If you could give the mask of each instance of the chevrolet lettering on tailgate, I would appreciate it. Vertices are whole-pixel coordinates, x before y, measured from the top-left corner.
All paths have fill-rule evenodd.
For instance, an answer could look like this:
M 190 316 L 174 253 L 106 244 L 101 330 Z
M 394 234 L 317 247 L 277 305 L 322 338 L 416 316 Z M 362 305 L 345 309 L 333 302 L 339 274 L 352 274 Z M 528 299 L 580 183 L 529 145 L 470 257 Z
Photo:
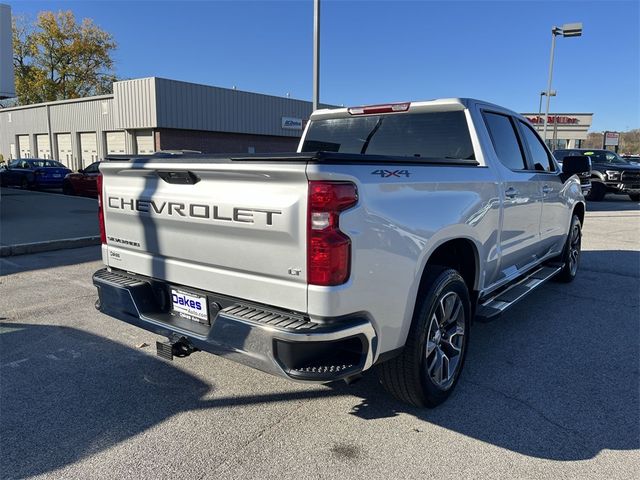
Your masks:
M 235 207 L 224 207 L 216 205 L 200 204 L 188 204 L 180 202 L 157 202 L 153 200 L 115 197 L 109 196 L 107 202 L 108 208 L 113 209 L 129 210 L 156 215 L 164 215 L 216 220 L 219 221 L 248 223 L 252 224 L 262 222 L 269 226 L 273 225 L 274 215 L 281 215 L 283 211 L 262 209 Z

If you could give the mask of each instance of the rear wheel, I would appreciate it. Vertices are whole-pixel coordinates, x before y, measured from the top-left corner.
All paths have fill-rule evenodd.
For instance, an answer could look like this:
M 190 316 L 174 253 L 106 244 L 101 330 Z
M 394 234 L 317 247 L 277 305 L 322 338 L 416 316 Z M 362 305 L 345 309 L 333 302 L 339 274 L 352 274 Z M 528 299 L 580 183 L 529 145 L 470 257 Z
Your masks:
M 457 382 L 464 363 L 469 333 L 470 314 L 471 310 L 468 290 L 464 281 L 456 270 L 439 267 L 428 267 L 425 280 L 425 288 L 421 289 L 420 299 L 417 304 L 411 328 L 402 354 L 380 365 L 378 369 L 379 378 L 384 387 L 397 399 L 419 407 L 434 407 L 445 401 L 452 392 Z
M 560 260 L 565 264 L 563 268 L 554 278 L 555 280 L 566 283 L 573 281 L 577 274 L 581 253 L 581 240 L 582 236 L 581 229 L 581 223 L 577 215 L 573 215 L 571 225 L 565 246 Z
M 70 182 L 64 182 L 62 188 L 64 194 L 67 195 L 75 195 L 75 191 L 73 187 Z
M 604 199 L 606 192 L 606 186 L 602 182 L 598 181 L 592 181 L 592 185 L 590 190 L 587 196 L 587 200 L 592 201 L 600 201 Z
M 629 194 L 629 196 L 631 200 L 636 202 L 640 201 L 640 194 Z

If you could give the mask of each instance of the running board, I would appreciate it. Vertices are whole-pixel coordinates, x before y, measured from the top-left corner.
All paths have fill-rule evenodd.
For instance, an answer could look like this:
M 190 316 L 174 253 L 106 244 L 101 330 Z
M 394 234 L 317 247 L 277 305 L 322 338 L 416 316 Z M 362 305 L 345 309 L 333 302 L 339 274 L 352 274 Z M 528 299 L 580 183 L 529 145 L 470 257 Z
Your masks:
M 544 266 L 535 270 L 507 288 L 492 296 L 481 300 L 478 305 L 475 319 L 480 322 L 488 322 L 497 319 L 503 312 L 526 296 L 562 270 L 563 265 L 557 265 L 550 266 Z

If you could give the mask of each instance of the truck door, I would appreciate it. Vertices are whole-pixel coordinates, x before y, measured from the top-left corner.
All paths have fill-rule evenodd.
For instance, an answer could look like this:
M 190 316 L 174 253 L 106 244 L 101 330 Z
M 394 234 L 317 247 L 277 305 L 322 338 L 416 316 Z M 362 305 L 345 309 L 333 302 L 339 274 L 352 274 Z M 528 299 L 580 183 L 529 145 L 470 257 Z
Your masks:
M 494 164 L 499 171 L 502 181 L 503 213 L 499 244 L 500 252 L 500 274 L 496 281 L 516 274 L 539 257 L 541 249 L 539 231 L 542 201 L 539 182 L 535 181 L 536 172 L 528 171 L 525 156 L 525 151 L 519 139 L 513 118 L 500 113 L 484 111 L 483 116 L 491 138 L 497 160 Z
M 526 148 L 529 168 L 536 172 L 535 180 L 539 185 L 542 195 L 542 208 L 540 226 L 540 238 L 543 254 L 553 251 L 559 252 L 563 248 L 570 220 L 569 215 L 570 209 L 567 201 L 562 194 L 563 183 L 549 152 L 544 145 L 542 141 L 529 125 L 520 120 L 517 121 L 523 143 Z

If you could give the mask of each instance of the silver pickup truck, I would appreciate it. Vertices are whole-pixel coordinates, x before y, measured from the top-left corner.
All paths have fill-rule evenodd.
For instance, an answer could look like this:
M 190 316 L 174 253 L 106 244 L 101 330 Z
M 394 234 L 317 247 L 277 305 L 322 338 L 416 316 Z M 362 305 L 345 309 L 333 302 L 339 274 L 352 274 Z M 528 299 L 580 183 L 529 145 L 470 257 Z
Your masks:
M 168 338 L 156 344 L 159 355 L 169 359 L 204 350 L 261 370 L 298 381 L 327 382 L 343 379 L 350 382 L 375 365 L 382 384 L 396 397 L 417 406 L 435 406 L 446 399 L 456 384 L 464 362 L 472 320 L 491 320 L 549 279 L 572 281 L 578 268 L 585 203 L 577 174 L 589 171 L 588 157 L 566 157 L 562 170 L 525 118 L 505 108 L 472 99 L 446 99 L 315 111 L 307 125 L 297 153 L 241 156 L 163 154 L 104 162 L 100 165 L 100 220 L 105 268 L 93 274 L 98 293 L 97 308 L 106 314 Z

